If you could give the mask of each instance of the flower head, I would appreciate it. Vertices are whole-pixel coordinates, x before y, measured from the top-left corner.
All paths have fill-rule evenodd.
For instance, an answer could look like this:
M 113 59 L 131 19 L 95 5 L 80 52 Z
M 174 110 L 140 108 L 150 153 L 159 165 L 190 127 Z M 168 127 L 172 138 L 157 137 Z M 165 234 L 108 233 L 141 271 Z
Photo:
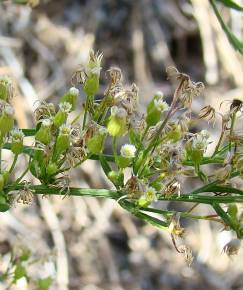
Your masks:
M 20 143 L 18 142 L 23 142 L 24 134 L 22 131 L 22 130 L 15 128 L 10 132 L 10 133 L 12 140 L 12 142 L 16 142 Z
M 69 113 L 71 111 L 72 105 L 68 102 L 62 102 L 64 103 L 60 103 L 59 106 L 60 110 L 65 113 Z
M 125 158 L 134 158 L 135 156 L 136 151 L 136 147 L 134 145 L 130 144 L 126 144 L 122 146 L 120 151 L 122 156 Z
M 69 93 L 72 95 L 77 96 L 79 95 L 79 89 L 75 88 L 76 87 L 72 87 L 69 89 Z
M 167 111 L 169 109 L 169 105 L 168 105 L 165 100 L 164 102 L 162 98 L 155 99 L 157 98 L 154 99 L 154 104 L 157 109 L 162 112 Z

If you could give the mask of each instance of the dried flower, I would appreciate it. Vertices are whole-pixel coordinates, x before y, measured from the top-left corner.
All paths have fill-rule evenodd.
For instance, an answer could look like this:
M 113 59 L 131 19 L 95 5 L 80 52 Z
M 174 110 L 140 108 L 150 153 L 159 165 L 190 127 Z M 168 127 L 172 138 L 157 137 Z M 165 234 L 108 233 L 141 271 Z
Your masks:
M 223 248 L 223 252 L 227 254 L 228 256 L 237 255 L 241 245 L 241 240 L 239 239 L 232 239 L 231 241 L 226 244 Z
M 199 115 L 199 119 L 204 119 L 208 121 L 209 123 L 211 120 L 214 124 L 215 120 L 215 115 L 216 117 L 215 109 L 209 105 L 204 107 L 200 110 Z
M 185 245 L 181 245 L 179 248 L 180 253 L 184 254 L 184 257 L 186 262 L 189 267 L 190 267 L 194 259 L 192 251 L 190 247 Z
M 48 103 L 44 101 L 38 101 L 39 105 L 37 107 L 34 112 L 35 116 L 35 119 L 37 122 L 43 119 L 48 119 L 52 118 L 55 114 L 55 107 L 53 103 Z
M 133 176 L 129 179 L 128 179 L 123 190 L 126 195 L 127 195 L 129 199 L 139 199 L 143 194 L 145 190 L 145 186 L 141 180 L 139 180 L 139 178 L 135 176 Z
M 229 179 L 230 176 L 232 171 L 232 166 L 229 164 L 225 166 L 224 167 L 217 170 L 214 175 L 216 179 L 222 182 L 224 182 Z
M 77 146 L 70 146 L 70 147 L 66 153 L 66 160 L 68 164 L 70 167 L 74 167 L 78 164 L 82 162 L 86 159 L 88 153 L 87 152 L 86 148 L 83 146 L 75 147 Z
M 162 193 L 164 194 L 166 198 L 170 198 L 172 196 L 176 194 L 176 195 L 180 196 L 180 183 L 175 179 L 174 179 L 168 183 L 164 186 L 163 191 Z
M 180 215 L 178 214 L 174 214 L 172 218 L 170 224 L 168 228 L 168 232 L 169 231 L 171 235 L 175 236 L 182 237 L 185 231 L 180 225 Z
M 18 192 L 17 197 L 17 199 L 16 199 L 18 203 L 22 203 L 26 205 L 28 205 L 32 203 L 34 195 L 33 194 L 34 191 L 30 189 L 29 185 L 31 185 L 26 181 L 24 181 L 24 188 Z

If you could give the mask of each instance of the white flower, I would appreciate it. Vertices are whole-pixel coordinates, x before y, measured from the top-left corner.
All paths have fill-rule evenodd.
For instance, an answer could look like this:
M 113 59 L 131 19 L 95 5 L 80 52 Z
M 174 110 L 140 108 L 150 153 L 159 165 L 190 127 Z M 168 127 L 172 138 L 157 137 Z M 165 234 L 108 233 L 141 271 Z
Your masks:
M 62 102 L 64 103 L 60 103 L 59 106 L 60 110 L 65 113 L 69 113 L 71 111 L 72 105 L 68 102 Z
M 158 201 L 157 200 L 156 190 L 152 187 L 148 187 L 147 191 L 145 193 L 145 197 L 146 201 L 150 202 L 150 203 L 154 201 Z
M 11 136 L 14 141 L 22 141 L 24 137 L 24 133 L 22 132 L 23 131 L 16 128 L 14 128 L 10 133 Z
M 60 135 L 70 135 L 71 131 L 71 127 L 69 125 L 63 124 L 60 128 Z
M 154 104 L 157 109 L 162 112 L 167 111 L 169 107 L 167 103 L 166 102 L 161 99 L 163 98 L 157 98 L 159 99 L 154 99 Z
M 43 119 L 42 124 L 44 127 L 48 127 L 52 125 L 52 121 L 49 119 Z
M 107 129 L 105 127 L 101 126 L 98 130 L 100 134 L 105 135 L 108 133 Z
M 7 104 L 4 108 L 4 111 L 7 115 L 12 116 L 14 115 L 14 108 L 11 106 Z
M 134 158 L 135 156 L 136 151 L 136 147 L 134 145 L 130 144 L 126 144 L 122 146 L 120 151 L 121 155 L 125 158 Z
M 79 90 L 77 88 L 73 87 L 72 86 L 69 90 L 69 93 L 75 96 L 78 96 L 79 94 Z
M 162 91 L 158 91 L 155 93 L 155 97 L 162 99 L 164 96 L 164 95 Z
M 202 130 L 199 134 L 203 137 L 202 138 L 208 139 L 210 137 L 210 133 L 206 130 Z

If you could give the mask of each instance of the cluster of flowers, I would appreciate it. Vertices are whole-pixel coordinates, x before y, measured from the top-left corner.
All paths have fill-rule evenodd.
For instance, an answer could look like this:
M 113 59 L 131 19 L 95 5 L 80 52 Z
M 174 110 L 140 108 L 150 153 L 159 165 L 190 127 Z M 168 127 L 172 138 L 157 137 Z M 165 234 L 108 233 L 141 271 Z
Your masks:
M 243 216 L 240 212 L 238 204 L 243 194 L 242 190 L 233 187 L 231 179 L 237 177 L 242 185 L 243 173 L 243 132 L 237 129 L 237 122 L 242 115 L 243 102 L 235 99 L 230 104 L 228 111 L 223 115 L 210 106 L 202 108 L 197 119 L 203 119 L 214 124 L 216 116 L 222 119 L 222 130 L 214 152 L 211 156 L 204 156 L 210 141 L 210 134 L 205 130 L 191 134 L 192 112 L 191 108 L 193 98 L 199 96 L 205 86 L 200 82 L 193 82 L 188 75 L 181 73 L 174 67 L 167 68 L 168 77 L 178 84 L 170 105 L 166 102 L 162 92 L 157 92 L 149 103 L 145 115 L 139 109 L 139 91 L 134 83 L 129 89 L 123 84 L 121 70 L 113 66 L 107 72 L 109 82 L 102 99 L 98 101 L 94 98 L 99 89 L 102 55 L 91 51 L 87 64 L 75 73 L 72 78 L 72 87 L 61 97 L 58 110 L 53 103 L 40 102 L 35 111 L 36 127 L 32 130 L 21 130 L 14 128 L 14 108 L 9 104 L 14 92 L 10 78 L 0 78 L 0 136 L 1 148 L 10 149 L 14 155 L 14 161 L 10 169 L 1 170 L 0 179 L 0 207 L 2 211 L 9 209 L 10 189 L 20 188 L 17 200 L 27 204 L 31 202 L 34 190 L 28 182 L 23 183 L 22 179 L 28 170 L 44 185 L 57 188 L 66 194 L 70 193 L 70 186 L 69 170 L 78 166 L 87 159 L 98 159 L 108 179 L 113 183 L 117 193 L 116 198 L 121 206 L 132 212 L 137 216 L 169 231 L 174 241 L 174 237 L 183 235 L 184 231 L 179 222 L 180 216 L 197 218 L 189 213 L 180 214 L 150 207 L 153 202 L 160 200 L 188 201 L 198 203 L 206 203 L 212 205 L 218 215 L 205 218 L 221 222 L 226 229 L 234 230 L 239 240 L 243 234 L 242 225 Z M 30 158 L 27 170 L 13 183 L 9 177 L 15 166 L 18 157 L 20 153 L 29 154 Z M 198 177 L 203 186 L 187 195 L 181 193 L 181 177 Z M 83 112 L 77 113 L 77 103 L 80 92 L 76 87 L 81 85 L 86 97 Z M 34 135 L 34 146 L 30 148 L 23 145 L 24 135 Z M 111 139 L 113 154 L 108 156 L 103 153 L 107 139 Z M 202 168 L 204 164 L 214 164 L 220 167 L 211 174 Z M 235 244 L 240 245 L 234 241 L 225 248 L 226 253 L 235 253 Z M 163 221 L 154 218 L 141 211 L 157 213 L 163 215 Z M 191 256 L 188 247 L 184 246 L 177 250 L 184 253 L 190 262 Z M 125 180 L 123 171 L 130 167 L 130 177 Z M 200 196 L 196 194 L 210 191 L 214 196 Z M 221 207 L 220 202 L 229 204 L 226 211 Z M 125 137 L 128 143 L 118 147 Z M 226 200 L 231 197 L 231 203 Z M 222 198 L 226 193 L 226 199 Z

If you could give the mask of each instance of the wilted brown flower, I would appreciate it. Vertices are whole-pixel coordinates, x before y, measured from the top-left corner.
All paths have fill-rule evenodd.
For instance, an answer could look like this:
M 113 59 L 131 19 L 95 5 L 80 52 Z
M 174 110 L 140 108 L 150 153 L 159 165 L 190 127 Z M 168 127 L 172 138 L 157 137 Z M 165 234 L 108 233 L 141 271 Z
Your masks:
M 214 124 L 215 120 L 215 115 L 216 117 L 215 109 L 209 105 L 204 107 L 200 110 L 199 115 L 199 119 L 204 119 L 208 121 L 209 123 L 211 120 Z
M 194 259 L 192 251 L 190 247 L 186 245 L 181 245 L 179 248 L 180 253 L 184 254 L 184 257 L 186 262 L 189 267 L 190 267 Z
M 231 241 L 226 244 L 223 248 L 223 252 L 227 254 L 228 256 L 237 255 L 241 245 L 241 240 L 239 239 L 232 239 Z

